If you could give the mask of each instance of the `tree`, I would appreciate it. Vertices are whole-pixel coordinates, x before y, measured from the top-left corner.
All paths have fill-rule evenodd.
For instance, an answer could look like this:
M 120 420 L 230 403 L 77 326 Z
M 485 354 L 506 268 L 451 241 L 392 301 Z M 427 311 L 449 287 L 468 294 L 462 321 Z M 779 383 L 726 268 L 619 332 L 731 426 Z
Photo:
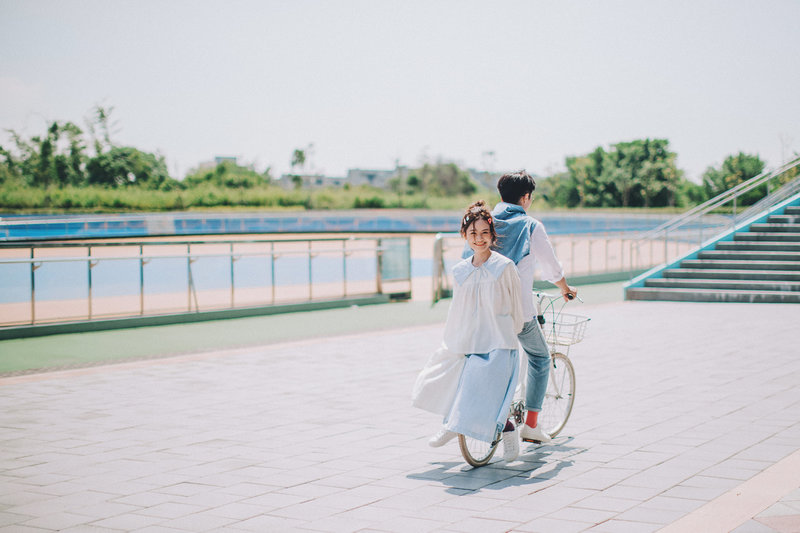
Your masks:
M 107 186 L 116 188 L 136 185 L 152 189 L 157 189 L 171 180 L 163 157 L 149 153 L 130 147 L 112 147 L 109 151 L 101 153 L 90 160 L 87 165 L 88 184 Z
M 305 150 L 301 149 L 295 149 L 292 157 L 291 164 L 292 170 L 296 167 L 304 167 L 306 162 L 306 155 Z
M 560 175 L 548 188 L 548 196 L 561 205 L 589 207 L 645 207 L 675 205 L 678 186 L 683 174 L 675 167 L 676 155 L 668 149 L 668 141 L 663 139 L 645 139 L 615 144 L 607 151 L 600 147 L 585 155 L 567 157 L 565 161 L 567 170 L 566 175 Z
M 240 166 L 231 161 L 225 161 L 218 164 L 215 168 L 196 171 L 187 175 L 183 182 L 187 186 L 191 187 L 203 184 L 210 184 L 218 187 L 233 188 L 252 188 L 267 184 L 270 181 L 269 168 L 261 175 L 251 167 Z
M 118 127 L 118 122 L 111 122 L 111 116 L 114 110 L 114 106 L 104 107 L 100 105 L 96 105 L 92 111 L 92 116 L 86 120 L 88 129 L 92 137 L 95 153 L 97 155 L 115 146 L 111 139 L 112 132 L 116 134 Z M 98 129 L 100 136 L 98 138 Z
M 6 175 L 15 176 L 19 182 L 34 186 L 46 187 L 52 185 L 77 185 L 85 183 L 85 168 L 86 156 L 80 128 L 69 122 L 62 123 L 52 122 L 43 136 L 34 136 L 28 141 L 12 130 L 9 130 L 16 149 L 14 152 L 0 148 L 0 155 L 6 168 Z
M 708 167 L 702 178 L 703 185 L 709 198 L 716 196 L 762 173 L 765 167 L 765 162 L 760 159 L 758 155 L 752 155 L 739 152 L 738 154 L 728 156 L 719 168 Z M 749 205 L 763 197 L 766 191 L 766 186 L 762 186 L 744 194 L 738 202 L 741 205 Z
M 421 189 L 427 193 L 438 195 L 468 195 L 477 192 L 477 187 L 470 176 L 468 172 L 459 168 L 455 163 L 448 163 L 440 161 L 434 164 L 425 163 L 423 167 L 414 172 L 421 185 Z

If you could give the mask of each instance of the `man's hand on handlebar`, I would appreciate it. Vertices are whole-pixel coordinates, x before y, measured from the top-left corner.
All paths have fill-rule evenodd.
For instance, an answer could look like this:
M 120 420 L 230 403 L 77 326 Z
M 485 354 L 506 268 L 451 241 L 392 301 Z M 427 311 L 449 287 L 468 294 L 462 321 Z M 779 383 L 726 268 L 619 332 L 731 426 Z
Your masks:
M 577 297 L 578 292 L 576 288 L 573 287 L 566 284 L 566 288 L 562 288 L 562 295 L 565 301 L 570 301 Z

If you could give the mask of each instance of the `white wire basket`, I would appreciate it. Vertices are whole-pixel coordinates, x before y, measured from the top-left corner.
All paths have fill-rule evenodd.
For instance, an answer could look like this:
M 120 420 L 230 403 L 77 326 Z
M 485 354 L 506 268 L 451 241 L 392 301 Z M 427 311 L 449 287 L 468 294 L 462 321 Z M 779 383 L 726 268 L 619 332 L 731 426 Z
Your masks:
M 569 346 L 580 342 L 584 337 L 587 325 L 591 318 L 585 316 L 565 313 L 561 313 L 552 320 L 544 325 L 544 332 L 547 343 L 552 345 Z

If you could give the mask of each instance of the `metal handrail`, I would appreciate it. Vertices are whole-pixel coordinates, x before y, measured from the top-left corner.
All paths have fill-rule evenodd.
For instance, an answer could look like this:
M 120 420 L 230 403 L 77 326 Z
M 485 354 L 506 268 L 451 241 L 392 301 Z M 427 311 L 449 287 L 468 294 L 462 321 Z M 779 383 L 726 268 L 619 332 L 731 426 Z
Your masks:
M 69 263 L 85 263 L 86 296 L 87 313 L 82 314 L 88 322 L 108 315 L 97 316 L 93 311 L 93 271 L 98 264 L 116 261 L 138 262 L 139 267 L 135 282 L 138 286 L 139 312 L 128 309 L 114 313 L 114 315 L 141 316 L 164 313 L 158 310 L 145 310 L 145 266 L 159 260 L 181 260 L 185 262 L 186 274 L 186 304 L 179 313 L 191 313 L 194 299 L 194 312 L 200 312 L 200 306 L 194 279 L 193 264 L 203 258 L 217 258 L 230 260 L 229 286 L 230 294 L 227 304 L 214 304 L 212 308 L 226 307 L 233 310 L 242 306 L 235 299 L 237 283 L 233 264 L 243 258 L 267 258 L 269 265 L 269 280 L 257 287 L 271 291 L 271 296 L 252 305 L 262 306 L 277 305 L 275 269 L 281 257 L 298 256 L 308 258 L 307 273 L 305 280 L 297 278 L 296 288 L 301 289 L 307 284 L 308 290 L 305 298 L 299 294 L 290 301 L 313 301 L 332 297 L 316 295 L 322 282 L 314 280 L 313 259 L 324 256 L 341 256 L 341 277 L 332 283 L 341 283 L 340 297 L 344 299 L 352 297 L 352 280 L 348 278 L 348 258 L 354 255 L 374 254 L 376 268 L 374 272 L 375 294 L 383 294 L 384 283 L 403 282 L 408 283 L 408 291 L 389 285 L 393 297 L 410 297 L 411 273 L 410 242 L 408 237 L 349 237 L 345 238 L 186 241 L 136 241 L 101 243 L 96 242 L 59 244 L 50 243 L 3 246 L 1 250 L 24 250 L 26 257 L 5 257 L 0 259 L 0 268 L 12 265 L 28 265 L 30 289 L 30 318 L 21 324 L 35 325 L 42 322 L 35 312 L 39 298 L 36 273 L 44 264 Z M 71 255 L 35 257 L 37 248 L 86 249 L 86 255 L 76 256 L 73 250 Z M 94 249 L 119 246 L 138 248 L 138 252 L 113 256 L 91 255 Z M 406 269 L 392 270 L 392 265 L 384 272 L 385 256 L 399 250 L 401 254 L 400 259 L 407 261 Z M 182 246 L 186 252 L 164 250 L 167 254 L 145 253 L 144 246 Z M 192 246 L 227 247 L 226 251 L 192 252 Z M 235 250 L 236 245 L 267 244 L 269 249 Z M 341 247 L 316 249 L 312 245 L 319 242 L 326 245 L 340 243 Z M 62 321 L 75 322 L 75 317 L 60 316 L 44 322 Z M 20 325 L 20 320 L 4 322 L 0 318 L 0 327 Z M 359 245 L 355 241 L 373 241 L 375 246 Z M 393 255 L 391 260 L 396 264 L 398 257 Z M 395 241 L 402 241 L 401 246 L 393 245 Z M 297 244 L 307 244 L 298 250 Z M 348 242 L 356 245 L 348 248 Z M 281 245 L 290 245 L 282 250 Z
M 155 259 L 193 259 L 221 257 L 227 258 L 232 257 L 238 258 L 245 257 L 273 257 L 277 259 L 282 256 L 298 255 L 307 256 L 309 251 L 284 251 L 272 252 L 249 252 L 223 253 L 213 253 L 199 254 L 193 253 L 162 255 L 145 255 L 141 254 L 115 257 L 91 256 L 65 256 L 33 258 L 0 259 L 0 265 L 5 264 L 57 263 L 64 262 L 85 262 L 90 259 L 95 262 L 104 261 L 111 261 L 140 260 L 149 261 Z M 347 249 L 345 253 L 349 255 L 356 252 L 362 252 L 385 251 L 391 249 L 387 247 L 376 247 L 368 249 Z M 342 255 L 342 250 L 313 250 L 313 256 L 328 254 Z
M 640 240 L 645 240 L 676 227 L 683 225 L 686 221 L 691 220 L 703 215 L 761 185 L 800 165 L 800 156 L 776 169 L 766 171 L 746 181 L 741 183 L 709 200 L 666 222 L 649 231 L 645 232 L 640 238 Z
M 767 183 L 793 169 L 800 166 L 800 156 L 775 169 L 766 171 L 732 188 L 643 234 L 631 242 L 630 260 L 632 272 L 640 263 L 642 247 L 650 245 L 651 251 L 654 242 L 663 240 L 663 251 L 664 261 L 660 264 L 668 264 L 670 260 L 670 243 L 693 242 L 699 247 L 704 242 L 704 238 L 714 238 L 727 229 L 735 227 L 739 222 L 755 214 L 755 209 L 763 210 L 790 196 L 790 191 L 800 187 L 800 175 L 773 193 L 768 194 L 753 206 L 738 214 L 736 212 L 736 200 L 744 194 Z M 690 224 L 710 215 L 712 211 L 730 202 L 734 202 L 732 215 L 724 217 L 723 223 L 711 224 L 700 222 L 699 227 L 691 228 Z M 676 253 L 681 253 L 680 247 L 677 247 Z

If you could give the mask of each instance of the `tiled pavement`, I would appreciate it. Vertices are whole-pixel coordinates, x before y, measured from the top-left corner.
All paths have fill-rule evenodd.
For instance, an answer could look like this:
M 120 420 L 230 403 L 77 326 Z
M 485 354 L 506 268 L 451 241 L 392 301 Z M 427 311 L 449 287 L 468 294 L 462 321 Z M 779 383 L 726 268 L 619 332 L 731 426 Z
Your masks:
M 440 340 L 441 324 L 269 345 L 260 347 L 63 372 L 0 379 L 0 531 L 102 532 L 277 531 L 648 532 L 712 512 L 702 531 L 800 531 L 800 469 L 796 468 L 800 444 L 800 353 L 797 342 L 800 306 L 626 302 L 577 308 L 593 317 L 587 339 L 573 350 L 578 382 L 575 410 L 564 432 L 552 446 L 525 446 L 520 460 L 471 470 L 462 460 L 455 443 L 433 450 L 425 444 L 440 422 L 434 416 L 411 408 L 408 394 L 417 371 Z M 789 484 L 764 505 L 746 487 L 783 487 L 764 477 L 768 473 Z M 715 503 L 733 497 L 743 519 L 726 512 L 713 513 Z

